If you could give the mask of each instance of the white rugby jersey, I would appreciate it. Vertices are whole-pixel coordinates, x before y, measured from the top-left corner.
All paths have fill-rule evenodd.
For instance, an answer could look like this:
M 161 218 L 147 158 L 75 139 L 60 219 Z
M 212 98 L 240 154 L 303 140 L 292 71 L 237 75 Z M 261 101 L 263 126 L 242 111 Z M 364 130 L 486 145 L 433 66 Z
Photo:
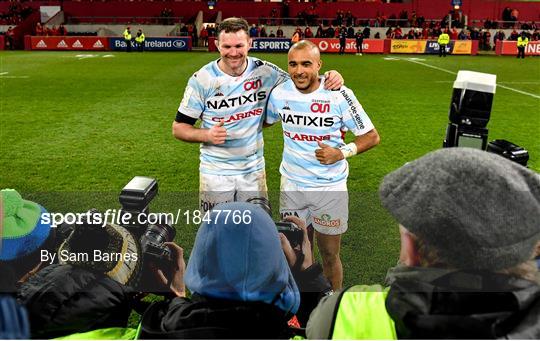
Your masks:
M 270 90 L 277 84 L 288 78 L 287 74 L 273 64 L 249 56 L 247 70 L 240 76 L 236 77 L 228 75 L 219 69 L 217 60 L 204 66 L 190 78 L 178 110 L 182 114 L 202 121 L 201 128 L 210 128 L 222 119 L 227 132 L 227 137 L 224 144 L 218 145 L 203 143 L 200 148 L 200 171 L 207 174 L 226 175 L 235 175 L 253 172 L 264 168 L 262 125 L 264 110 Z
M 346 160 L 341 160 L 331 165 L 323 165 L 316 159 L 315 150 L 319 149 L 318 141 L 335 148 L 345 145 L 343 138 L 343 131 L 349 130 L 356 136 L 366 134 L 374 128 L 370 119 L 350 89 L 343 86 L 337 91 L 325 90 L 323 86 L 325 80 L 321 76 L 321 85 L 315 92 L 304 94 L 297 90 L 292 80 L 288 80 L 275 88 L 270 96 L 266 113 L 266 122 L 274 123 L 281 119 L 284 139 L 284 147 L 283 156 L 280 168 L 280 173 L 292 182 L 303 187 L 316 187 L 337 184 L 346 180 L 348 175 L 348 164 Z

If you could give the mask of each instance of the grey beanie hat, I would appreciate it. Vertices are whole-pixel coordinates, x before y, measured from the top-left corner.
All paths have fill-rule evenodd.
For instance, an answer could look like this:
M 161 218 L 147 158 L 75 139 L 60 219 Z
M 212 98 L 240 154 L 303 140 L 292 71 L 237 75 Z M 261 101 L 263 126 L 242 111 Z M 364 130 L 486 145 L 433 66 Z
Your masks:
M 448 148 L 435 151 L 407 164 L 386 176 L 381 184 L 379 193 L 383 206 L 407 229 L 419 237 L 427 244 L 437 249 L 439 257 L 448 264 L 457 268 L 496 270 L 508 268 L 530 259 L 535 245 L 540 239 L 540 175 L 524 167 L 495 154 L 469 148 Z

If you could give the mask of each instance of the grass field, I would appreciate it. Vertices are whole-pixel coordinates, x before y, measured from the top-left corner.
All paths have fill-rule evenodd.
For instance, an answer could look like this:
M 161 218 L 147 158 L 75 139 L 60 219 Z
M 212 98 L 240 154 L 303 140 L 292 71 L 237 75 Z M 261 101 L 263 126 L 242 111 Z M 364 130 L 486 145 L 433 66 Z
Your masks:
M 209 53 L 108 53 L 94 53 L 92 57 L 82 57 L 76 52 L 0 52 L 0 188 L 14 188 L 54 212 L 82 212 L 91 207 L 101 209 L 118 208 L 117 196 L 121 188 L 135 175 L 154 176 L 159 182 L 160 194 L 151 207 L 154 212 L 173 212 L 196 209 L 197 205 L 199 145 L 178 142 L 171 135 L 171 126 L 187 80 L 192 73 L 217 56 Z M 356 283 L 381 283 L 388 267 L 395 264 L 399 251 L 399 240 L 396 223 L 380 206 L 376 190 L 384 175 L 405 163 L 441 146 L 444 137 L 453 82 L 459 69 L 497 74 L 498 87 L 489 124 L 490 140 L 504 138 L 524 147 L 530 152 L 530 168 L 540 172 L 540 58 L 516 59 L 512 57 L 478 56 L 447 57 L 400 55 L 385 56 L 379 55 L 349 56 L 323 55 L 324 70 L 337 69 L 343 74 L 347 86 L 353 89 L 381 135 L 381 144 L 372 151 L 350 159 L 350 228 L 343 238 L 342 254 L 346 285 Z M 275 126 L 264 131 L 267 179 L 273 204 L 277 207 L 282 139 L 280 126 Z M 197 225 L 177 223 L 177 241 L 190 253 Z M 285 68 L 286 54 L 253 54 Z

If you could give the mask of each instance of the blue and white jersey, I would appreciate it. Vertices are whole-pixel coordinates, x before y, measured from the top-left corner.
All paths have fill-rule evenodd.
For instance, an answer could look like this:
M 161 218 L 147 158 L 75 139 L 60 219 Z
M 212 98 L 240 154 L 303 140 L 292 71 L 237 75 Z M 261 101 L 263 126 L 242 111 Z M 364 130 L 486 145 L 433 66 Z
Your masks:
M 283 156 L 280 168 L 280 173 L 289 180 L 299 186 L 306 187 L 316 187 L 333 185 L 346 181 L 348 174 L 348 164 L 346 160 L 341 160 L 331 165 L 323 165 L 316 159 L 315 152 L 319 148 L 318 141 L 337 149 L 344 145 L 343 132 L 348 129 L 356 136 L 363 135 L 375 128 L 351 90 L 344 86 L 338 91 L 325 90 L 323 86 L 325 80 L 321 77 L 321 86 L 315 91 L 305 95 L 297 90 L 291 79 L 277 86 L 272 92 L 270 96 L 266 113 L 266 121 L 271 124 L 281 120 L 282 124 L 284 140 L 284 147 Z
M 250 173 L 264 168 L 262 124 L 264 111 L 270 90 L 277 84 L 285 80 L 289 76 L 276 66 L 249 56 L 247 70 L 241 76 L 235 77 L 224 73 L 218 66 L 218 61 L 214 61 L 204 66 L 190 78 L 178 110 L 182 114 L 202 121 L 201 128 L 210 128 L 224 119 L 224 127 L 227 131 L 227 137 L 224 144 L 218 145 L 203 143 L 200 148 L 200 173 L 223 175 L 234 175 Z

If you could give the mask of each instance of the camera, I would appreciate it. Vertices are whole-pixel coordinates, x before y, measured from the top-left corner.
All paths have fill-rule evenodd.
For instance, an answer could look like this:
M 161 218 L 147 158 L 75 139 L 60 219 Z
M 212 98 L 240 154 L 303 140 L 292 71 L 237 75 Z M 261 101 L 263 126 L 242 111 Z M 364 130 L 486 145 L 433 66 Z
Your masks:
M 302 229 L 299 228 L 295 223 L 287 221 L 274 221 L 278 233 L 283 233 L 293 248 L 302 244 L 304 235 Z M 271 216 L 272 216 L 272 212 L 270 203 L 267 198 L 261 197 L 247 199 L 247 202 L 257 205 L 261 208 Z
M 148 220 L 149 204 L 157 194 L 158 188 L 156 180 L 146 177 L 136 176 L 122 189 L 119 199 L 122 206 L 119 218 L 113 220 L 122 221 L 122 225 L 107 222 L 98 210 L 92 209 L 85 214 L 85 218 L 80 224 L 74 225 L 61 224 L 58 228 L 57 234 L 63 241 L 58 250 L 58 258 L 61 264 L 71 264 L 88 268 L 94 271 L 102 272 L 120 283 L 131 286 L 139 291 L 148 292 L 154 292 L 155 280 L 149 272 L 153 266 L 159 269 L 170 279 L 175 265 L 175 256 L 164 243 L 173 241 L 176 233 L 169 216 L 160 216 L 157 224 L 141 223 Z M 72 255 L 86 255 L 86 257 L 72 257 Z
M 489 142 L 487 147 L 487 151 L 500 155 L 510 160 L 518 163 L 526 167 L 529 159 L 529 155 L 527 150 L 522 147 L 516 145 L 506 140 L 500 139 Z
M 496 88 L 496 75 L 469 71 L 459 71 L 454 84 L 449 113 L 449 121 L 446 131 L 446 136 L 443 143 L 443 148 L 454 147 L 467 147 L 479 149 L 494 153 L 525 166 L 529 158 L 527 150 L 508 141 L 499 139 L 488 143 L 488 132 L 487 125 L 489 121 L 491 113 L 493 99 Z
M 487 145 L 488 131 L 486 127 L 489 121 L 491 112 L 493 97 L 495 93 L 496 85 L 496 75 L 482 73 L 469 71 L 459 71 L 456 80 L 455 79 L 449 114 L 449 118 L 450 122 L 447 127 L 446 133 L 446 137 L 443 143 L 443 147 L 470 147 L 485 150 Z
M 160 268 L 167 267 L 172 263 L 172 256 L 169 248 L 162 244 L 166 242 L 171 242 L 175 239 L 176 232 L 172 225 L 171 217 L 167 216 L 159 216 L 159 221 L 155 224 L 141 224 L 139 218 L 141 214 L 147 217 L 150 212 L 149 207 L 150 203 L 158 193 L 158 185 L 156 180 L 148 177 L 136 176 L 123 188 L 120 194 L 119 199 L 124 214 L 129 213 L 131 220 L 129 225 L 125 227 L 130 229 L 139 241 L 143 258 L 143 262 L 151 261 Z

